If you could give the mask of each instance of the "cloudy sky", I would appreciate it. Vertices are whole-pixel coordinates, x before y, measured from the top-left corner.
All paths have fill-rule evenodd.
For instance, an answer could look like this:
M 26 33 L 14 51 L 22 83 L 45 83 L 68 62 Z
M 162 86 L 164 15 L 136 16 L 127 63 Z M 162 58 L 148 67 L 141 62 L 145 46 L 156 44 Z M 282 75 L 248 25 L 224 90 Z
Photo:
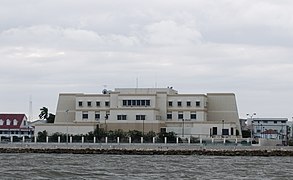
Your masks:
M 258 117 L 286 117 L 291 120 L 293 113 L 293 10 L 293 0 L 236 0 L 149 0 L 145 1 L 131 0 L 2 0 L 0 6 L 0 112 L 21 112 L 29 114 L 29 101 L 31 96 L 34 118 L 38 116 L 40 107 L 47 106 L 50 112 L 55 113 L 59 92 L 68 92 L 100 93 L 104 87 L 111 89 L 119 87 L 136 87 L 138 81 L 138 87 L 163 87 L 172 86 L 181 93 L 195 93 L 232 92 L 236 94 L 239 113 L 240 118 L 246 118 L 246 114 L 256 112 Z

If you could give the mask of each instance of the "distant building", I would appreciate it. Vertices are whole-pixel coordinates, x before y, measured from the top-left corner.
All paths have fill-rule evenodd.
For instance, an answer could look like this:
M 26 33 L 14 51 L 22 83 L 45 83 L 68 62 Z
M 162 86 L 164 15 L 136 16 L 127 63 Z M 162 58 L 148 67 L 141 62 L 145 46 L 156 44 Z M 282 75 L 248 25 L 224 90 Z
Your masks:
M 285 141 L 287 139 L 288 135 L 288 128 L 287 124 L 288 120 L 287 118 L 253 118 L 252 124 L 253 130 L 253 135 L 256 139 L 257 138 L 274 139 L 283 140 Z
M 106 131 L 120 129 L 124 131 L 135 130 L 146 132 L 152 131 L 157 132 L 163 131 L 170 132 L 174 132 L 179 136 L 234 136 L 238 135 L 241 136 L 241 132 L 235 96 L 233 93 L 219 93 L 197 94 L 180 94 L 172 88 L 118 88 L 113 91 L 104 90 L 102 94 L 64 93 L 60 94 L 57 106 L 55 122 L 52 124 L 36 124 L 36 132 L 46 130 L 50 133 L 59 132 L 73 134 L 84 134 L 93 131 L 97 128 L 102 128 Z
M 34 134 L 34 129 L 28 125 L 27 118 L 25 114 L 0 114 L 0 137 L 21 137 L 25 136 L 30 137 Z

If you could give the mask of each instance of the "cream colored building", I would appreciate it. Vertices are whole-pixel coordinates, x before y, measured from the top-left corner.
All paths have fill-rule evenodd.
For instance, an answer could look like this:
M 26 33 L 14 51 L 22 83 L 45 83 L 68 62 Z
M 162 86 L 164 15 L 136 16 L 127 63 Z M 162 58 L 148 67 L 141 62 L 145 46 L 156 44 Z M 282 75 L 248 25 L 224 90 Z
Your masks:
M 113 91 L 104 90 L 102 94 L 65 93 L 60 94 L 57 106 L 56 117 L 54 124 L 44 124 L 36 125 L 36 133 L 40 131 L 46 130 L 50 133 L 59 132 L 73 134 L 85 134 L 98 128 L 104 128 L 106 131 L 120 129 L 124 131 L 133 130 L 138 130 L 146 133 L 150 131 L 159 132 L 161 131 L 174 132 L 179 136 L 230 136 L 241 135 L 236 99 L 234 93 L 219 93 L 197 94 L 180 94 L 172 88 L 118 88 Z

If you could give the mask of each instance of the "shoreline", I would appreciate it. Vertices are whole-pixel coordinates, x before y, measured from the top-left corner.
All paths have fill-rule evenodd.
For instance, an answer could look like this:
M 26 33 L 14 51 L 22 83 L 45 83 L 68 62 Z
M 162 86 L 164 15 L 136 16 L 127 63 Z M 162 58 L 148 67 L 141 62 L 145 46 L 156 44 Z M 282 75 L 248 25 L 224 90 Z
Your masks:
M 65 154 L 100 154 L 123 155 L 192 155 L 215 156 L 293 156 L 293 147 L 285 146 L 280 147 L 272 146 L 260 146 L 256 147 L 252 146 L 203 146 L 181 145 L 172 145 L 158 144 L 154 145 L 150 144 L 134 144 L 130 145 L 116 144 L 83 144 L 79 143 L 73 144 L 64 144 L 54 143 L 50 144 L 36 143 L 20 143 L 18 144 L 14 143 L 9 144 L 0 144 L 0 153 L 32 153 Z

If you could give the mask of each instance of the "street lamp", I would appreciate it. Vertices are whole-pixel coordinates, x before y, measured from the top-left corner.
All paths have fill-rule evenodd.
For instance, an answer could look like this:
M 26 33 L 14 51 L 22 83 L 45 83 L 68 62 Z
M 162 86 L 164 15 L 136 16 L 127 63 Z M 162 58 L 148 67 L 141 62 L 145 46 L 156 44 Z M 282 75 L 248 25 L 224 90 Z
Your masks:
M 67 123 L 66 130 L 66 144 L 68 144 L 68 114 L 69 110 L 66 110 L 66 125 Z
M 253 131 L 253 116 L 257 115 L 255 114 L 257 113 L 253 113 L 251 114 L 247 114 L 248 117 L 250 117 L 251 123 L 251 138 L 253 138 L 253 134 L 254 136 Z
M 144 124 L 145 118 L 143 118 L 142 120 L 143 122 L 142 123 L 143 127 L 142 125 L 143 131 L 142 129 L 142 134 L 144 137 Z
M 106 120 L 108 119 L 108 114 L 106 114 L 105 119 L 105 132 L 107 132 L 107 124 Z
M 182 119 L 182 137 L 184 137 L 184 119 Z
M 222 120 L 222 137 L 223 139 L 224 131 L 224 120 Z

